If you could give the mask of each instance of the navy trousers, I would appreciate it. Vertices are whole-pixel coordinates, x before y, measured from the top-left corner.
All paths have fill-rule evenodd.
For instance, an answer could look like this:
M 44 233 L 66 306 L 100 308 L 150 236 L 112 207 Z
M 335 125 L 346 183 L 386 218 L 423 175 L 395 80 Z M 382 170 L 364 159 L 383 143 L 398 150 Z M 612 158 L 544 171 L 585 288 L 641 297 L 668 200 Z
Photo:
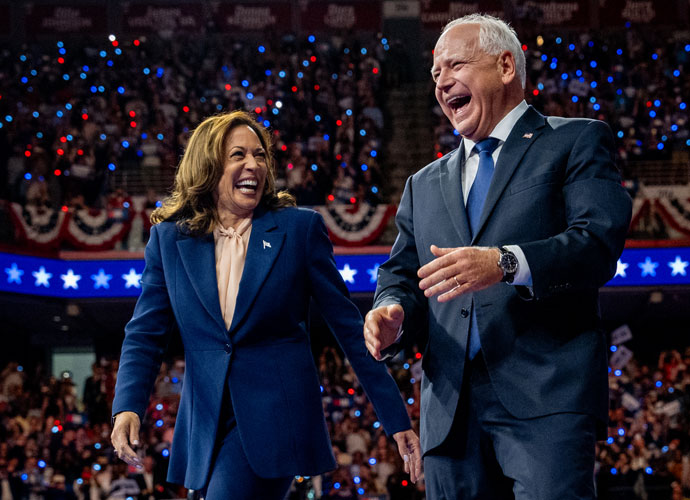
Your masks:
M 227 386 L 223 398 L 221 418 L 208 485 L 202 495 L 207 500 L 282 500 L 286 497 L 294 477 L 276 478 L 264 478 L 257 476 L 248 462 L 241 443 L 228 391 Z
M 555 414 L 532 419 L 517 419 L 507 412 L 494 392 L 481 352 L 474 360 L 468 361 L 460 399 L 451 431 L 442 445 L 428 452 L 424 458 L 426 488 L 428 500 L 555 500 L 595 500 L 594 473 L 596 430 L 596 419 L 589 415 L 570 413 Z

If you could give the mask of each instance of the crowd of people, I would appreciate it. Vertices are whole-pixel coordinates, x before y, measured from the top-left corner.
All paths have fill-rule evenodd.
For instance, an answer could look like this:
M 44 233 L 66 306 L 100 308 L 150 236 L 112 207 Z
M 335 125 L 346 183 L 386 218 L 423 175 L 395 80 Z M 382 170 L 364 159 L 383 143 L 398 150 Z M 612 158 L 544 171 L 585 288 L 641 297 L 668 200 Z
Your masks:
M 0 100 L 0 171 L 2 180 L 0 198 L 38 205 L 104 207 L 106 194 L 121 186 L 113 185 L 114 171 L 140 171 L 142 179 L 171 178 L 192 129 L 205 117 L 223 110 L 243 109 L 253 112 L 259 121 L 272 130 L 281 187 L 289 188 L 303 205 L 324 204 L 327 200 L 350 204 L 362 199 L 375 203 L 380 200 L 381 159 L 384 127 L 383 88 L 388 40 L 380 38 L 361 43 L 355 38 L 278 37 L 258 43 L 212 35 L 165 39 L 155 36 L 123 40 L 71 41 L 32 45 L 0 51 L 0 74 L 5 83 Z
M 627 163 L 642 160 L 687 160 L 690 147 L 689 108 L 690 81 L 683 77 L 690 61 L 690 45 L 687 39 L 671 31 L 652 31 L 639 28 L 631 28 L 621 32 L 554 34 L 540 36 L 528 41 L 526 48 L 527 70 L 526 94 L 528 102 L 545 115 L 595 118 L 608 122 L 614 133 L 619 162 L 624 174 Z M 436 107 L 437 122 L 435 131 L 437 153 L 444 154 L 458 146 L 458 139 L 437 105 Z M 434 104 L 434 97 L 429 95 L 430 103 Z
M 162 365 L 142 429 L 140 453 L 144 469 L 129 468 L 115 457 L 110 442 L 110 410 L 118 364 L 116 360 L 103 360 L 93 365 L 93 373 L 83 383 L 83 392 L 78 395 L 71 377 L 51 377 L 41 366 L 23 367 L 15 362 L 6 365 L 0 374 L 0 495 L 1 500 L 38 499 L 116 499 L 130 497 L 144 500 L 183 497 L 187 494 L 178 487 L 165 482 L 167 464 L 185 368 L 183 359 L 173 359 Z M 683 351 L 663 351 L 657 364 L 647 365 L 633 359 L 624 367 L 610 372 L 611 404 L 608 440 L 599 442 L 597 454 L 597 477 L 598 499 L 666 499 L 681 500 L 690 496 L 690 349 Z M 338 469 L 318 477 L 296 477 L 291 490 L 290 499 L 315 498 L 417 500 L 425 497 L 423 480 L 413 485 L 403 471 L 403 464 L 393 442 L 387 437 L 351 368 L 334 347 L 324 347 L 317 360 L 322 384 L 323 403 Z M 412 422 L 418 424 L 421 353 L 413 352 L 409 357 L 399 356 L 389 365 L 404 397 Z

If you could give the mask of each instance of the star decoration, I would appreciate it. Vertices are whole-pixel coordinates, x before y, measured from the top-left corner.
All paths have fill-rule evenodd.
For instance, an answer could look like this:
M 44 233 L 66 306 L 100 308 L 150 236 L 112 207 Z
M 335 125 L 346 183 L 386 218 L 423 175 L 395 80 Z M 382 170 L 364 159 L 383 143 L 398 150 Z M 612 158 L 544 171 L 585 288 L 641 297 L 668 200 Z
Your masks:
M 375 264 L 373 268 L 367 270 L 367 272 L 370 276 L 370 283 L 376 283 L 377 281 L 378 271 L 380 266 L 379 264 Z
M 617 269 L 614 278 L 618 276 L 622 277 L 623 278 L 627 277 L 626 271 L 629 266 L 629 264 L 623 262 L 619 259 L 617 262 Z
M 21 277 L 24 273 L 24 271 L 18 268 L 16 263 L 12 263 L 12 266 L 8 268 L 5 268 L 5 271 L 8 275 L 7 282 L 10 283 L 14 282 L 21 285 Z
M 680 256 L 676 256 L 675 261 L 671 262 L 668 262 L 668 266 L 672 269 L 672 276 L 680 275 L 685 276 L 687 275 L 686 267 L 690 264 L 690 262 L 681 260 Z
M 78 285 L 77 282 L 81 279 L 81 275 L 74 274 L 73 270 L 69 268 L 67 274 L 59 275 L 63 281 L 63 289 L 73 288 L 74 289 L 78 289 Z
M 354 276 L 359 272 L 355 269 L 351 269 L 349 265 L 350 264 L 345 264 L 344 268 L 343 269 L 339 269 L 339 271 L 343 280 L 347 283 L 355 283 Z
M 137 274 L 134 268 L 130 268 L 129 273 L 127 274 L 123 274 L 121 277 L 126 281 L 125 286 L 127 288 L 135 287 L 136 288 L 140 288 L 140 281 L 143 274 Z
M 47 273 L 44 266 L 41 266 L 37 273 L 36 271 L 32 272 L 32 276 L 36 279 L 35 286 L 44 286 L 47 288 L 50 286 L 49 281 L 53 275 L 52 273 Z
M 656 276 L 656 269 L 660 264 L 657 262 L 653 262 L 650 257 L 646 257 L 644 262 L 638 263 L 638 267 L 642 270 L 641 277 L 649 276 L 653 276 L 652 277 Z
M 94 281 L 94 289 L 102 288 L 109 289 L 109 280 L 113 278 L 111 274 L 106 274 L 102 268 L 98 270 L 98 274 L 91 275 L 91 277 Z

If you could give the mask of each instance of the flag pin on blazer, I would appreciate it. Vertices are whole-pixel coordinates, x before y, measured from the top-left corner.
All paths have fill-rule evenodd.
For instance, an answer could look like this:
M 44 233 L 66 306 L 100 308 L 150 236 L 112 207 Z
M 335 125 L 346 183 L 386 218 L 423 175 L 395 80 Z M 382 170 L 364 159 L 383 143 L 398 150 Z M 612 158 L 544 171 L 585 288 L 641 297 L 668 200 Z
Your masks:
M 522 138 L 531 139 L 533 135 L 533 133 L 529 132 L 531 133 L 526 133 L 522 136 L 524 137 Z
M 268 242 L 264 240 L 262 240 L 263 244 L 263 249 L 270 248 L 271 248 L 271 246 L 270 242 Z

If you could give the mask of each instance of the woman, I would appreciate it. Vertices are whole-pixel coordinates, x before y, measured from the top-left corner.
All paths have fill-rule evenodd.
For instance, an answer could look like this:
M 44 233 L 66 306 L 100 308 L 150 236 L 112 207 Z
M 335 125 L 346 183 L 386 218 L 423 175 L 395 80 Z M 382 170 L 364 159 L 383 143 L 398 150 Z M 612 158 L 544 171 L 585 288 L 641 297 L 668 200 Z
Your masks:
M 324 224 L 317 212 L 293 207 L 293 197 L 276 191 L 270 136 L 248 113 L 237 111 L 205 119 L 192 135 L 177 172 L 173 194 L 152 215 L 153 225 L 145 256 L 147 262 L 141 280 L 142 292 L 125 333 L 113 407 L 114 426 L 111 438 L 116 453 L 129 464 L 141 466 L 132 447 L 138 445 L 138 432 L 172 327 L 179 328 L 185 351 L 186 370 L 167 479 L 203 493 L 207 500 L 222 498 L 284 498 L 295 475 L 317 475 L 335 467 L 322 408 L 318 377 L 306 328 L 309 300 L 313 297 L 355 370 L 388 434 L 394 437 L 413 480 L 421 473 L 420 449 L 397 387 L 385 368 L 370 357 L 361 338 L 362 320 L 337 270 Z

